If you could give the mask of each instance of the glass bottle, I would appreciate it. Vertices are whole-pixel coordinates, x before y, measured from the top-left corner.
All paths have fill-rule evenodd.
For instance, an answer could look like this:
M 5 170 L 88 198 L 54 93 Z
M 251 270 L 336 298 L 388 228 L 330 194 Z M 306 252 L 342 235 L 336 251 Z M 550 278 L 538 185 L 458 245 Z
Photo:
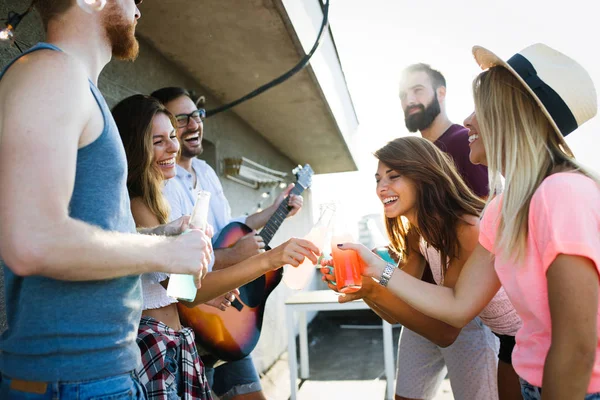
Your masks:
M 186 301 L 192 301 L 196 298 L 197 289 L 194 283 L 194 278 L 192 275 L 176 274 L 171 274 L 167 288 L 167 295 L 179 299 Z M 199 229 L 205 231 L 207 227 L 208 214 L 210 199 L 210 192 L 204 191 L 199 191 L 196 201 L 190 220 L 190 225 L 195 229 Z M 183 234 L 190 232 L 187 229 Z
M 303 237 L 315 244 L 323 254 L 331 254 L 331 231 L 333 227 L 333 223 L 335 218 L 336 206 L 332 203 L 327 203 L 320 206 L 320 216 L 317 222 L 312 228 L 308 234 Z M 320 265 L 314 265 L 310 259 L 306 258 L 298 267 L 294 267 L 288 264 L 284 266 L 284 273 L 283 280 L 288 287 L 293 289 L 300 290 L 304 288 L 310 281 L 315 273 L 315 267 L 320 267 Z

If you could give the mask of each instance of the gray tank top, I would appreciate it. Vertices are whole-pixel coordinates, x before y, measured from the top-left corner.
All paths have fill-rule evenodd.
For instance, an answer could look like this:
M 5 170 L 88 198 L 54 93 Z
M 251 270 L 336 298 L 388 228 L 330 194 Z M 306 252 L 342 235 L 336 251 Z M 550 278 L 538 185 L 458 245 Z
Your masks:
M 142 296 L 139 275 L 110 280 L 79 282 L 62 281 L 38 276 L 26 277 L 17 276 L 3 264 L 8 328 L 0 339 L 0 371 L 7 376 L 30 381 L 76 381 L 98 379 L 128 372 L 137 368 L 140 361 L 140 352 L 136 342 L 137 330 L 141 314 Z M 108 231 L 135 232 L 135 224 L 132 217 L 126 185 L 127 165 L 124 148 L 108 106 L 99 90 L 90 80 L 89 87 L 103 115 L 104 128 L 97 140 L 78 150 L 74 188 L 69 207 L 70 216 Z M 21 56 L 39 50 L 62 51 L 55 46 L 40 42 Z M 0 79 L 12 64 L 15 60 L 0 75 Z

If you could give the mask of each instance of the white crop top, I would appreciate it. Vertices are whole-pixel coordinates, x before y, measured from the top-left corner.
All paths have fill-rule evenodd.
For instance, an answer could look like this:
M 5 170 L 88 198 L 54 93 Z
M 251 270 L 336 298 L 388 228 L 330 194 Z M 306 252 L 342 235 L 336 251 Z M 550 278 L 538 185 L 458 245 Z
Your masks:
M 141 278 L 143 295 L 143 310 L 151 309 L 155 309 L 167 306 L 173 303 L 178 303 L 177 299 L 174 298 L 167 295 L 167 291 L 160 283 L 169 277 L 169 274 L 156 272 L 150 273 L 142 274 Z

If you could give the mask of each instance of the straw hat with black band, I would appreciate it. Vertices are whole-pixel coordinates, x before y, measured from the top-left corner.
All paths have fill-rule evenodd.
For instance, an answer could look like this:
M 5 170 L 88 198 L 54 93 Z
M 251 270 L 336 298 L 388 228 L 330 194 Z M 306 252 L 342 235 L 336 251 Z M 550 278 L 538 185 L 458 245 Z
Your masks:
M 504 61 L 490 51 L 480 46 L 473 46 L 473 55 L 482 69 L 487 69 L 494 66 L 502 66 L 511 72 L 524 86 L 532 95 L 558 134 L 560 140 L 566 146 L 563 138 L 596 115 L 597 111 L 597 95 L 592 79 L 584 68 L 571 58 L 543 44 L 535 44 L 528 47 L 511 57 L 508 61 Z

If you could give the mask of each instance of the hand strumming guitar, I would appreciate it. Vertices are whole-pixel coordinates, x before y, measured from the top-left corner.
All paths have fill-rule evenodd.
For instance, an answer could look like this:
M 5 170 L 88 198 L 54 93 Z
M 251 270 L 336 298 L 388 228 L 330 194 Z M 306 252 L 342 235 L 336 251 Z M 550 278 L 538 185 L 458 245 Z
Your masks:
M 232 248 L 239 255 L 241 259 L 240 261 L 260 253 L 264 251 L 265 244 L 263 238 L 257 235 L 257 232 L 254 231 L 242 237 Z
M 223 295 L 218 297 L 214 299 L 210 300 L 205 303 L 206 304 L 221 310 L 224 311 L 231 306 L 231 302 L 233 302 L 236 296 L 240 296 L 240 292 L 237 288 Z
M 216 270 L 231 266 L 263 252 L 265 245 L 263 238 L 254 231 L 239 239 L 232 247 L 228 248 L 215 250 L 215 263 L 213 269 Z

